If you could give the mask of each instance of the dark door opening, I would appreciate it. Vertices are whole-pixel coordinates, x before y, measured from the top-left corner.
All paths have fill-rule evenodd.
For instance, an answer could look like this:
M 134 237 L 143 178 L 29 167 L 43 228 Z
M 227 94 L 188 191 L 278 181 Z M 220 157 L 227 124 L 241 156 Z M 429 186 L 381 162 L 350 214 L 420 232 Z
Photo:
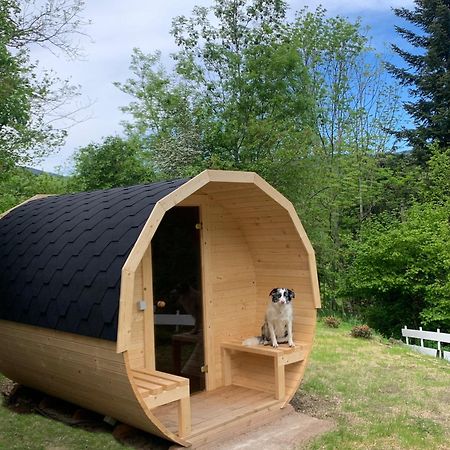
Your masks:
M 152 240 L 153 287 L 155 308 L 155 348 L 156 370 L 183 376 L 190 379 L 191 392 L 204 389 L 205 383 L 203 370 L 204 358 L 201 265 L 199 218 L 199 207 L 174 207 L 166 213 Z

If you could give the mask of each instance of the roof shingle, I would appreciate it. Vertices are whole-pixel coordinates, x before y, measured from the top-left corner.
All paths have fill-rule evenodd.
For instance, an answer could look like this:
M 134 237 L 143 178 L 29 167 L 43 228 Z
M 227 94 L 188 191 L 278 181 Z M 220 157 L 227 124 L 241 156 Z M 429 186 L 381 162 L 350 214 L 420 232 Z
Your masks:
M 116 340 L 121 270 L 156 202 L 186 182 L 186 179 L 135 186 L 37 199 L 29 202 L 13 210 L 0 220 L 0 319 L 9 320 L 103 339 Z

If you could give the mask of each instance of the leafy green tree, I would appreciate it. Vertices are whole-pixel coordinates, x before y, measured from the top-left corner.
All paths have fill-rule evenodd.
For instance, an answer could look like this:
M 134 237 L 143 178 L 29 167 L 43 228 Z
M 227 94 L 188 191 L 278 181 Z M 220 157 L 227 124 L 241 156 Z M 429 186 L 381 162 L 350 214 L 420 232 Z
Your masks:
M 430 148 L 431 156 L 427 163 L 427 170 L 423 173 L 422 178 L 421 194 L 420 199 L 424 202 L 432 202 L 440 205 L 450 202 L 450 148 L 444 150 L 440 149 L 436 146 Z
M 450 147 L 450 55 L 449 51 L 450 33 L 450 3 L 446 0 L 415 0 L 415 9 L 399 8 L 394 9 L 395 14 L 400 18 L 410 22 L 417 31 L 400 26 L 396 27 L 397 32 L 413 47 L 418 50 L 412 52 L 402 49 L 398 45 L 393 45 L 393 49 L 404 61 L 406 67 L 399 67 L 392 64 L 388 64 L 388 69 L 399 81 L 402 85 L 408 87 L 412 100 L 405 102 L 404 107 L 415 123 L 415 128 L 409 129 L 403 129 L 397 132 L 398 136 L 405 138 L 412 147 L 417 160 L 422 164 L 430 157 L 429 144 L 435 143 L 442 148 Z
M 152 181 L 154 177 L 151 167 L 148 164 L 148 160 L 141 148 L 140 144 L 136 139 L 126 140 L 120 137 L 116 137 L 109 136 L 101 144 L 91 144 L 78 150 L 74 156 L 75 166 L 75 171 L 73 179 L 71 183 L 71 188 L 77 190 L 91 190 L 133 185 Z
M 61 113 L 61 108 L 76 95 L 76 88 L 46 72 L 39 72 L 36 65 L 30 62 L 30 45 L 38 45 L 73 56 L 77 54 L 78 48 L 71 39 L 83 24 L 81 17 L 83 2 L 79 0 L 48 0 L 39 4 L 30 0 L 0 0 L 0 176 L 16 164 L 25 164 L 35 157 L 42 156 L 62 143 L 66 133 L 64 127 L 55 124 L 63 116 L 74 119 L 69 112 Z
M 145 55 L 138 50 L 134 51 L 131 68 L 134 77 L 116 86 L 134 97 L 134 101 L 123 110 L 133 115 L 133 122 L 128 124 L 128 130 L 147 137 L 159 170 L 174 172 L 172 167 L 175 153 L 179 155 L 178 168 L 190 172 L 207 167 L 219 167 L 258 170 L 262 172 L 269 166 L 288 167 L 287 162 L 305 150 L 305 144 L 310 142 L 312 115 L 306 86 L 309 82 L 307 72 L 285 26 L 285 3 L 281 1 L 258 0 L 250 2 L 230 0 L 216 3 L 212 8 L 194 8 L 192 18 L 178 17 L 173 22 L 172 33 L 180 50 L 174 55 L 175 69 L 170 75 L 159 65 L 159 54 Z
M 318 137 L 308 156 L 307 164 L 302 160 L 303 171 L 309 179 L 302 179 L 297 190 L 291 192 L 313 240 L 320 263 L 321 288 L 325 306 L 335 308 L 342 305 L 336 294 L 340 274 L 345 272 L 345 247 L 361 223 L 377 211 L 382 194 L 391 178 L 389 168 L 381 166 L 382 162 L 394 148 L 395 141 L 385 128 L 395 124 L 399 105 L 398 95 L 388 82 L 382 61 L 374 52 L 359 23 L 352 23 L 341 17 L 327 17 L 325 10 L 320 8 L 313 12 L 304 9 L 298 13 L 292 26 L 294 42 L 303 58 L 311 80 L 311 95 L 314 100 L 315 129 Z
M 387 218 L 383 221 L 371 221 L 363 227 L 360 240 L 353 243 L 353 257 L 344 286 L 343 292 L 356 300 L 369 324 L 386 335 L 399 336 L 401 327 L 405 325 L 412 327 L 424 326 L 435 327 L 450 331 L 450 229 L 448 223 L 450 211 L 450 202 L 443 205 L 429 204 L 418 204 L 410 208 L 402 219 Z

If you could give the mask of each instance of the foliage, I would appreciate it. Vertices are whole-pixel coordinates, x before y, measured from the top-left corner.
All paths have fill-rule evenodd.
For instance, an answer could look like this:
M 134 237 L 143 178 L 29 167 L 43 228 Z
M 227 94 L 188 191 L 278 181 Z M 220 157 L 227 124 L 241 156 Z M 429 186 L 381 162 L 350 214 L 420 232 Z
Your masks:
M 142 149 L 138 140 L 132 139 L 127 140 L 117 136 L 105 138 L 103 142 L 99 144 L 91 144 L 78 150 L 74 156 L 75 166 L 75 173 L 72 182 L 72 188 L 79 190 L 91 190 L 133 185 L 152 181 L 154 178 L 152 171 L 147 162 L 145 154 Z
M 323 9 L 319 9 L 314 12 L 304 10 L 297 14 L 293 27 L 296 45 L 303 57 L 311 80 L 317 139 L 307 158 L 299 162 L 297 185 L 285 191 L 296 204 L 309 235 L 313 242 L 319 263 L 319 272 L 324 306 L 331 312 L 343 311 L 343 304 L 337 296 L 337 287 L 340 274 L 345 271 L 345 245 L 361 223 L 377 211 L 384 191 L 391 180 L 391 170 L 381 165 L 387 153 L 394 148 L 395 142 L 389 136 L 385 127 L 395 125 L 398 106 L 398 95 L 389 84 L 380 59 L 375 55 L 362 31 L 359 22 L 351 23 L 340 17 L 327 18 Z
M 448 0 L 415 0 L 415 9 L 399 8 L 394 9 L 395 14 L 400 18 L 409 22 L 417 31 L 400 26 L 396 27 L 397 32 L 416 50 L 414 53 L 400 48 L 393 44 L 393 49 L 404 61 L 407 67 L 398 67 L 389 63 L 388 68 L 403 86 L 408 86 L 411 99 L 404 103 L 404 107 L 413 120 L 416 128 L 410 129 L 404 129 L 397 133 L 400 137 L 405 138 L 413 146 L 415 156 L 422 165 L 430 156 L 428 144 L 435 143 L 444 149 L 450 145 L 450 92 L 449 88 L 450 78 L 450 55 L 448 51 L 448 43 L 450 39 L 450 6 Z
M 364 324 L 365 325 L 358 325 L 354 326 L 351 330 L 351 336 L 357 338 L 369 339 L 372 338 L 373 331 L 372 330 L 369 326 Z
M 403 325 L 414 327 L 421 325 L 450 329 L 450 231 L 448 223 L 450 211 L 450 202 L 443 205 L 428 203 L 414 205 L 407 211 L 402 219 L 387 218 L 383 221 L 372 221 L 363 227 L 359 241 L 352 244 L 353 257 L 342 293 L 359 300 L 363 312 L 369 324 L 386 335 L 398 336 Z
M 28 169 L 22 168 L 13 168 L 7 172 L 0 181 L 0 212 L 5 211 L 30 198 L 38 194 L 60 194 L 67 193 L 69 189 L 68 183 L 68 179 L 61 176 L 57 176 L 44 173 L 40 174 L 35 174 Z
M 73 56 L 77 54 L 77 46 L 72 44 L 71 38 L 84 23 L 80 16 L 83 5 L 82 0 L 48 0 L 39 4 L 30 0 L 0 0 L 0 176 L 16 164 L 25 164 L 33 158 L 43 156 L 63 142 L 66 132 L 62 123 L 57 121 L 63 118 L 66 120 L 75 119 L 70 112 L 63 111 L 66 105 L 77 93 L 77 88 L 64 81 L 58 79 L 47 71 L 38 70 L 37 64 L 30 61 L 29 49 L 31 45 L 38 45 Z
M 289 170 L 288 162 L 299 157 L 310 139 L 312 118 L 307 85 L 309 81 L 302 59 L 290 41 L 289 34 L 285 27 L 285 2 L 264 0 L 251 2 L 241 1 L 218 2 L 211 8 L 194 8 L 192 18 L 178 17 L 173 21 L 172 33 L 180 50 L 174 55 L 175 69 L 171 75 L 160 67 L 160 54 L 146 55 L 138 50 L 134 51 L 131 67 L 134 77 L 116 86 L 134 97 L 134 101 L 122 110 L 131 113 L 134 120 L 126 125 L 130 132 L 136 132 L 148 140 L 158 170 L 169 176 L 189 174 L 206 167 L 248 169 L 262 172 L 267 167 Z
M 328 327 L 333 328 L 339 328 L 339 327 L 341 323 L 340 319 L 334 316 L 327 316 L 322 319 L 322 320 L 324 324 Z
M 427 170 L 423 172 L 423 175 L 421 181 L 420 200 L 424 202 L 431 202 L 439 204 L 444 204 L 450 200 L 450 148 L 446 149 L 440 149 L 435 145 L 430 147 L 429 151 L 431 156 L 427 163 Z

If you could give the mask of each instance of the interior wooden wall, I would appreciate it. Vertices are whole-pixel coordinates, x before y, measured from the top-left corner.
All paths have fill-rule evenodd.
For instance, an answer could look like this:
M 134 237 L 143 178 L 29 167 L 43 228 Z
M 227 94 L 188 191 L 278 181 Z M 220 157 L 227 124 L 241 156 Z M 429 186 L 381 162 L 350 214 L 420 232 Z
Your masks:
M 205 291 L 205 300 L 209 303 L 205 311 L 207 315 L 205 323 L 211 331 L 208 335 L 208 389 L 212 390 L 223 385 L 221 351 L 220 342 L 232 339 L 242 339 L 251 336 L 257 322 L 256 305 L 256 287 L 254 266 L 243 231 L 230 212 L 217 202 L 208 201 L 203 207 L 203 219 L 204 237 L 209 244 L 209 248 L 204 252 L 204 283 L 210 284 Z
M 316 314 L 310 270 L 309 261 L 307 251 L 287 210 L 254 185 L 236 186 L 231 189 L 226 183 L 216 183 L 203 189 L 203 193 L 208 193 L 209 201 L 216 209 L 222 208 L 222 217 L 227 217 L 226 227 L 231 227 L 240 236 L 242 253 L 233 257 L 234 265 L 238 260 L 251 267 L 256 297 L 254 313 L 248 315 L 245 327 L 241 333 L 236 330 L 231 337 L 239 339 L 259 334 L 269 300 L 269 293 L 275 287 L 289 287 L 297 293 L 293 303 L 294 311 L 294 339 L 312 345 L 315 332 Z M 289 397 L 295 393 L 303 376 L 307 361 L 307 357 L 305 361 L 289 365 L 286 369 L 286 391 Z M 260 371 L 253 383 L 265 384 L 265 374 L 272 372 L 271 363 L 256 357 L 250 362 L 254 365 L 259 365 Z M 213 266 L 220 261 L 222 249 L 218 248 L 212 261 Z M 215 331 L 216 344 L 227 337 Z M 238 311 L 238 305 L 234 305 L 234 312 Z M 214 243 L 214 233 L 211 238 Z M 272 389 L 268 383 L 267 388 Z M 226 298 L 228 293 L 224 292 Z

